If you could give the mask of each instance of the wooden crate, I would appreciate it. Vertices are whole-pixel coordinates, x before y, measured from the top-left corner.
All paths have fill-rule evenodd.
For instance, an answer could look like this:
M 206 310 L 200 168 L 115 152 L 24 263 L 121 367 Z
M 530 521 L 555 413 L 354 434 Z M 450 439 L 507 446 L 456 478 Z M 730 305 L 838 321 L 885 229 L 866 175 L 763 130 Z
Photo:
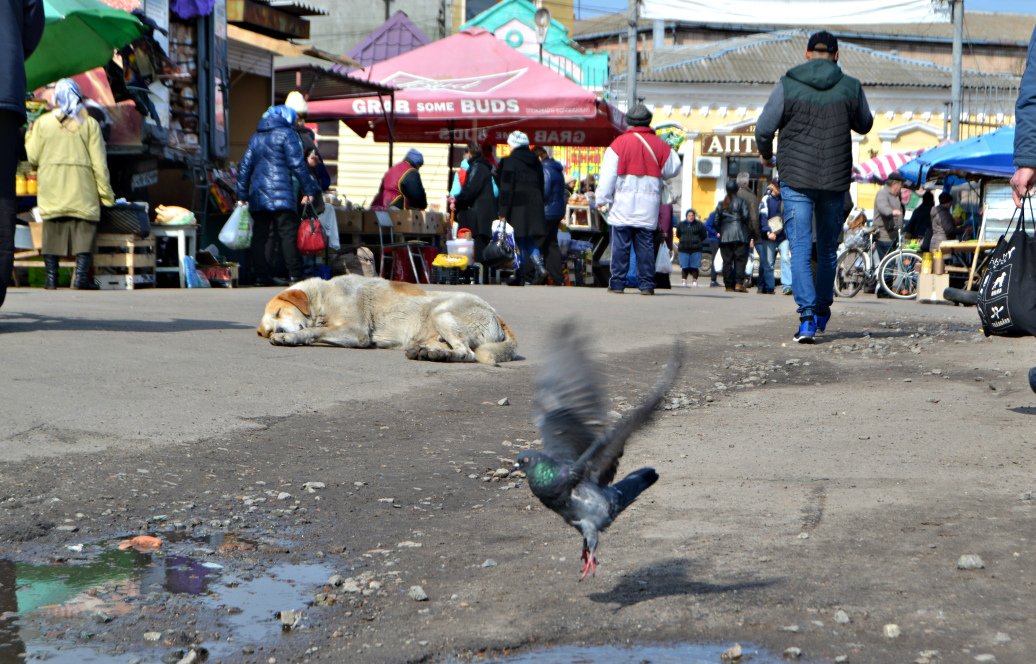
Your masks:
M 106 285 L 110 288 L 118 288 L 120 283 L 124 289 L 131 290 L 145 286 L 153 286 L 155 282 L 156 257 L 154 236 L 143 239 L 131 234 L 98 234 L 93 262 L 97 277 L 120 275 L 128 276 L 125 280 L 107 280 Z

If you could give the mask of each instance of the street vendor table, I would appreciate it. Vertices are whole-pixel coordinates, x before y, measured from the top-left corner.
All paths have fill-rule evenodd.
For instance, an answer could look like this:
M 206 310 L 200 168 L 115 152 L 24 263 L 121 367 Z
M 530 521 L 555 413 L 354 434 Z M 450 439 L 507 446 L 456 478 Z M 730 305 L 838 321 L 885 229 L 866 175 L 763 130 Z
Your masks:
M 175 238 L 177 242 L 177 249 L 178 263 L 177 267 L 157 267 L 155 272 L 179 272 L 180 288 L 186 288 L 186 274 L 184 270 L 184 260 L 187 255 L 194 257 L 197 251 L 197 238 L 198 224 L 185 224 L 181 225 L 159 224 L 152 223 L 150 227 L 152 234 L 157 238 Z
M 965 290 L 970 290 L 973 279 L 980 274 L 985 263 L 981 256 L 983 252 L 994 249 L 998 243 L 989 241 L 982 242 L 972 241 L 965 242 L 955 241 L 945 241 L 938 245 L 943 254 L 947 272 L 968 274 Z M 952 253 L 972 254 L 969 267 L 952 266 L 948 264 Z

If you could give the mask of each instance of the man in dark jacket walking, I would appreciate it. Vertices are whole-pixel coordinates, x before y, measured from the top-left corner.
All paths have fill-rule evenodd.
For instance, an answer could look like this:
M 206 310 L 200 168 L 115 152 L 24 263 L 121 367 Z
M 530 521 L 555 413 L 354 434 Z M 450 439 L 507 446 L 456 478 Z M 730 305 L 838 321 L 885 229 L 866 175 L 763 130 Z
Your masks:
M 265 253 L 265 245 L 272 226 L 281 239 L 283 256 L 288 270 L 291 284 L 304 279 L 301 256 L 297 246 L 297 234 L 300 223 L 292 175 L 298 181 L 303 193 L 301 204 L 311 203 L 320 193 L 318 185 L 311 176 L 304 157 L 301 142 L 294 128 L 297 115 L 294 110 L 286 106 L 274 106 L 264 114 L 240 164 L 237 188 L 238 205 L 247 204 L 254 223 L 251 249 L 256 286 L 265 286 L 277 284 L 270 276 Z
M 4 302 L 8 283 L 12 275 L 17 204 L 15 188 L 15 178 L 19 155 L 23 151 L 21 130 L 26 118 L 25 97 L 26 89 L 25 60 L 32 54 L 39 42 L 44 28 L 44 10 L 42 0 L 0 0 L 0 307 Z
M 866 135 L 873 126 L 873 118 L 859 80 L 846 75 L 838 68 L 838 40 L 825 30 L 809 37 L 805 55 L 807 62 L 790 69 L 776 86 L 756 123 L 756 137 L 761 161 L 768 166 L 773 165 L 775 132 L 781 131 L 776 158 L 784 207 L 784 218 L 791 245 L 794 294 L 801 322 L 793 340 L 800 343 L 813 343 L 816 331 L 824 331 L 830 318 L 836 262 L 837 238 L 842 225 L 845 194 L 850 188 L 853 162 L 851 131 Z M 811 264 L 812 222 L 815 213 L 817 261 L 815 285 Z
M 538 146 L 532 149 L 542 163 L 544 178 L 544 214 L 546 226 L 546 233 L 539 245 L 539 257 L 534 257 L 534 262 L 539 261 L 536 267 L 537 278 L 549 275 L 554 286 L 564 286 L 564 276 L 562 268 L 563 259 L 557 239 L 558 229 L 566 211 L 568 196 L 564 180 L 564 168 L 561 163 L 553 159 L 545 148 Z

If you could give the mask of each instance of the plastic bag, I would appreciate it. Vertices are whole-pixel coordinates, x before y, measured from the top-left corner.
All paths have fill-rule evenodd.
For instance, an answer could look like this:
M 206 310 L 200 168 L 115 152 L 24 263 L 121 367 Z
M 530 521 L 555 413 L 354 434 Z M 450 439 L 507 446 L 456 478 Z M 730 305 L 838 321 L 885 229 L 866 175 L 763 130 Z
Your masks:
M 672 257 L 666 244 L 663 242 L 660 246 L 656 257 L 655 268 L 655 273 L 667 274 L 671 273 L 673 269 L 672 264 Z
M 723 270 L 723 262 L 722 255 L 721 251 L 717 250 L 716 252 L 712 254 L 713 266 L 714 271 L 718 274 L 722 274 Z
M 319 219 L 327 237 L 327 243 L 329 248 L 335 251 L 341 248 L 336 213 L 334 207 L 329 204 L 325 206 L 324 211 L 320 214 Z
M 227 247 L 235 250 L 246 249 L 250 246 L 252 237 L 252 222 L 251 217 L 246 206 L 241 206 L 236 208 L 218 235 L 218 239 Z

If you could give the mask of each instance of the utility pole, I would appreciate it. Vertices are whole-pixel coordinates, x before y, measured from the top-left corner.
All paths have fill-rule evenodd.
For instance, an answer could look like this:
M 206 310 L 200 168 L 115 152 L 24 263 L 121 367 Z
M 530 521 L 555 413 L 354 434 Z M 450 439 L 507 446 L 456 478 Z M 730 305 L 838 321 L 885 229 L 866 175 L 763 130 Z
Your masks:
M 638 6 L 639 0 L 629 0 L 629 13 L 627 37 L 627 75 L 626 100 L 627 112 L 635 106 L 637 102 L 636 96 L 637 82 L 637 44 L 638 40 L 637 33 Z
M 960 141 L 960 125 L 962 110 L 962 56 L 964 0 L 951 0 L 952 21 L 954 30 L 952 52 L 953 61 L 951 91 L 952 100 L 951 107 L 950 138 L 954 141 Z

